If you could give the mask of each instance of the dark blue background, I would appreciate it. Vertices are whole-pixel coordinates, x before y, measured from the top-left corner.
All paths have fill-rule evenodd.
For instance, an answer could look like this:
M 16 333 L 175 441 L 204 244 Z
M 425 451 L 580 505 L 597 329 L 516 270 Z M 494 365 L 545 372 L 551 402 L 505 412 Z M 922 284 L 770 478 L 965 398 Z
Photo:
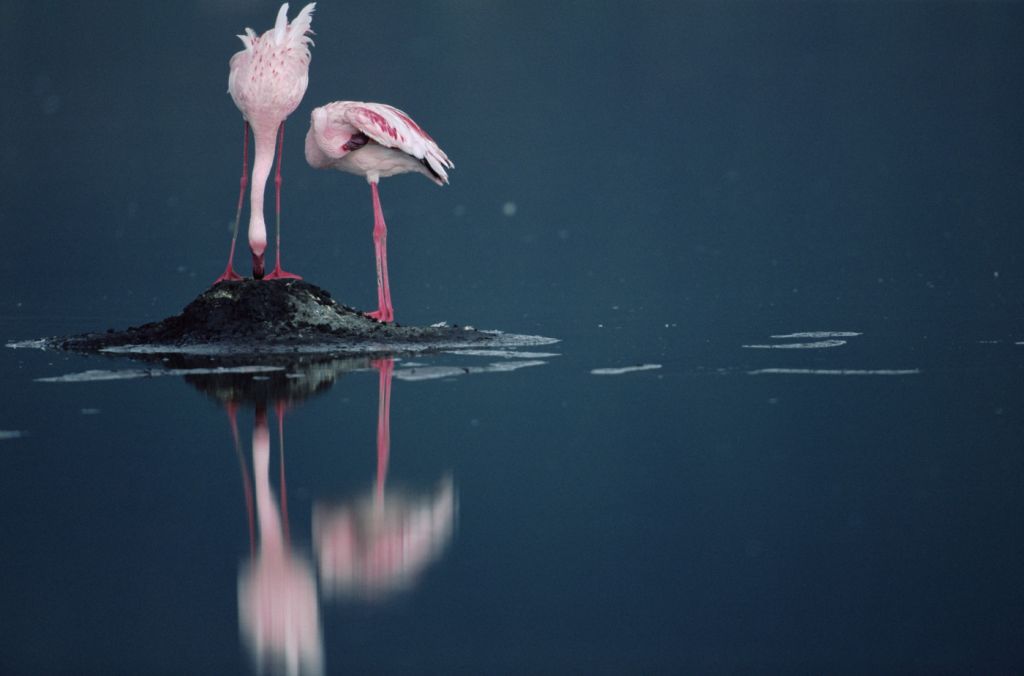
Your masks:
M 615 303 L 667 318 L 701 322 L 751 313 L 788 314 L 808 305 L 884 315 L 1003 317 L 1020 309 L 1024 132 L 1020 123 L 1024 9 L 1019 3 L 376 3 L 354 7 L 326 2 L 317 7 L 309 90 L 287 126 L 284 166 L 284 259 L 305 276 L 358 306 L 373 304 L 370 191 L 358 177 L 308 169 L 300 152 L 311 108 L 336 99 L 385 101 L 408 110 L 457 162 L 450 187 L 438 189 L 416 176 L 386 180 L 381 188 L 390 226 L 392 276 L 400 320 L 472 319 L 491 324 L 525 312 L 559 315 L 601 311 Z M 4 3 L 2 222 L 7 244 L 2 281 L 13 299 L 141 319 L 175 310 L 223 268 L 240 164 L 241 117 L 226 93 L 227 61 L 244 26 L 272 26 L 276 6 L 264 3 Z M 59 299 L 37 281 L 46 272 L 53 283 L 71 281 Z M 501 213 L 506 200 L 518 206 L 514 218 Z

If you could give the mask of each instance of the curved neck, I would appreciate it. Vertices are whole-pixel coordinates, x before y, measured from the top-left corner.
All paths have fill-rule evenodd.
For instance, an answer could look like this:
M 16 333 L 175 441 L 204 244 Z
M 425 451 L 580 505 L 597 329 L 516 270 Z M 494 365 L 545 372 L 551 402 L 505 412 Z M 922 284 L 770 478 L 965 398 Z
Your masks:
M 253 126 L 253 131 L 255 139 L 255 155 L 253 165 L 250 193 L 250 218 L 248 235 L 250 247 L 257 256 L 265 251 L 267 241 L 266 230 L 263 212 L 263 201 L 266 184 L 273 164 L 275 152 L 276 129 L 269 130 L 261 127 Z

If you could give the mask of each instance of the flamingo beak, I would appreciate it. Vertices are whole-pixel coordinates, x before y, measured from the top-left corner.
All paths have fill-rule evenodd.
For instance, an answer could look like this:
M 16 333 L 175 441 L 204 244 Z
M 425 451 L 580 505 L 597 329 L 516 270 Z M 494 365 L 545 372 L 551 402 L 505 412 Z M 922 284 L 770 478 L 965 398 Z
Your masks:
M 253 265 L 253 278 L 260 281 L 264 276 L 264 258 L 262 254 L 252 253 Z

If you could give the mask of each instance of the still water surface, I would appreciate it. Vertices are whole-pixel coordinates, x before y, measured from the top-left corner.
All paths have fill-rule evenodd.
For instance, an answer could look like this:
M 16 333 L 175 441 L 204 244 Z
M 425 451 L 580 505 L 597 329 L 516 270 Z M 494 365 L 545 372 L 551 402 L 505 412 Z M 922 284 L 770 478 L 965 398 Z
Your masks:
M 4 602 L 3 663 L 13 671 L 224 672 L 297 666 L 305 673 L 490 672 L 842 671 L 1002 668 L 1020 664 L 1024 619 L 1020 418 L 1024 330 L 1004 325 L 952 330 L 916 325 L 708 333 L 625 318 L 565 332 L 562 343 L 500 355 L 442 354 L 289 366 L 284 372 L 184 375 L 81 382 L 39 382 L 96 368 L 124 376 L 141 367 L 124 359 L 7 349 L 0 353 L 13 396 L 3 415 L 4 451 Z

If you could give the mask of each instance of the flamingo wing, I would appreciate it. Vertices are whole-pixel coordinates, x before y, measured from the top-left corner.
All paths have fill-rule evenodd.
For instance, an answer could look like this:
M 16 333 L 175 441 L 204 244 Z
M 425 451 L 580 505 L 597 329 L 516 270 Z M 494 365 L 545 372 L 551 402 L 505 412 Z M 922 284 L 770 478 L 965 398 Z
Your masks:
M 387 104 L 349 102 L 343 109 L 343 118 L 345 122 L 377 143 L 386 147 L 397 149 L 419 160 L 426 162 L 433 172 L 444 182 L 448 183 L 447 170 L 454 167 L 452 162 L 431 137 L 404 112 Z

